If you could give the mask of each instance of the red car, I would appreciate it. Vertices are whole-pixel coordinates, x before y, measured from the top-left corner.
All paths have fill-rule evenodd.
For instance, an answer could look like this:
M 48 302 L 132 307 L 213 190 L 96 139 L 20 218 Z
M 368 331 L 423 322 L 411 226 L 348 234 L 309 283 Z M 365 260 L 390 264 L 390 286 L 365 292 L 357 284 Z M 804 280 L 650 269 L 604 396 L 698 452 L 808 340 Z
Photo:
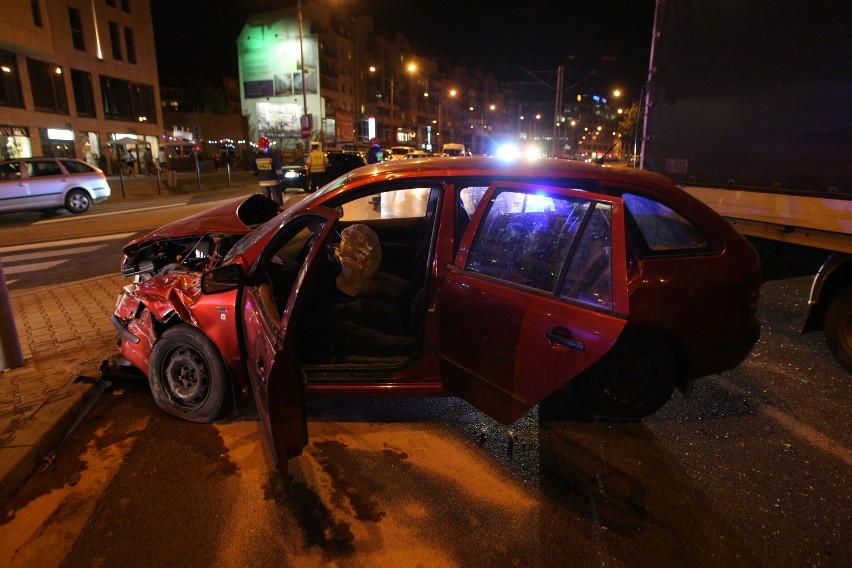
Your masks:
M 274 463 L 299 454 L 307 440 L 303 396 L 461 396 L 500 422 L 507 424 L 571 381 L 584 402 L 601 418 L 638 420 L 664 405 L 676 387 L 684 388 L 695 378 L 731 369 L 745 358 L 760 335 L 755 314 L 761 280 L 759 259 L 752 247 L 721 217 L 658 174 L 559 160 L 507 162 L 492 158 L 399 160 L 355 169 L 280 214 L 274 203 L 258 194 L 172 224 L 126 245 L 122 271 L 136 281 L 122 290 L 113 317 L 120 337 L 120 362 L 145 372 L 158 405 L 166 412 L 201 423 L 216 420 L 232 393 L 253 393 Z

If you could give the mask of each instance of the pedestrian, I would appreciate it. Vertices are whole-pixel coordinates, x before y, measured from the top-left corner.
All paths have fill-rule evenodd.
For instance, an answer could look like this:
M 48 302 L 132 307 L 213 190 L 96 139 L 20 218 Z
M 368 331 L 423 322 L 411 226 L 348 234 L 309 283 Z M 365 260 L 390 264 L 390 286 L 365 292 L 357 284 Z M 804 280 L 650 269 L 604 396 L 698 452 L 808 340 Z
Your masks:
M 159 168 L 161 171 L 166 169 L 167 165 L 167 158 L 165 150 L 162 148 L 160 148 L 158 154 Z
M 132 176 L 134 172 L 135 156 L 133 150 L 127 150 L 124 157 L 125 167 L 125 176 Z
M 370 139 L 370 148 L 368 152 L 368 156 L 367 161 L 368 164 L 381 163 L 384 159 L 384 153 L 377 138 Z
M 370 148 L 368 152 L 367 163 L 372 164 L 381 163 L 384 159 L 384 153 L 377 138 L 370 139 Z M 377 194 L 370 199 L 370 203 L 379 208 L 381 204 L 381 194 Z
M 320 149 L 319 142 L 313 141 L 311 144 L 311 150 L 308 157 L 307 166 L 310 179 L 310 187 L 309 191 L 315 191 L 324 183 L 325 172 L 329 162 L 325 153 Z
M 261 137 L 258 142 L 258 153 L 251 165 L 251 169 L 254 175 L 258 177 L 261 193 L 277 202 L 279 205 L 283 205 L 283 196 L 282 192 L 281 179 L 283 175 L 283 167 L 280 159 L 277 154 L 270 154 L 269 141 L 266 137 Z

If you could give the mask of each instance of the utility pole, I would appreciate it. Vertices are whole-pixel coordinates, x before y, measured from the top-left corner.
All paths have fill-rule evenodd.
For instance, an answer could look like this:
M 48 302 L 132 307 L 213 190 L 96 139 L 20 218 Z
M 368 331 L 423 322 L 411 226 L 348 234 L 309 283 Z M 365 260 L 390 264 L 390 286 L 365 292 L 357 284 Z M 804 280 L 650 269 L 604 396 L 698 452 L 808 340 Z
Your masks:
M 563 97 L 563 87 L 564 67 L 560 65 L 557 69 L 556 91 L 552 142 L 551 157 L 558 157 L 557 153 L 559 126 L 559 119 L 562 113 Z

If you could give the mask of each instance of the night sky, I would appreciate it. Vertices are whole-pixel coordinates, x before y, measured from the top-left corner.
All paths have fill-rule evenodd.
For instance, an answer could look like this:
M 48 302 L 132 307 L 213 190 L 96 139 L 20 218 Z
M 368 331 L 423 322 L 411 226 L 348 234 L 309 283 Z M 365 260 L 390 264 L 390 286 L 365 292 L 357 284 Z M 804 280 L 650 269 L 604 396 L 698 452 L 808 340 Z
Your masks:
M 606 92 L 617 86 L 629 97 L 636 97 L 647 72 L 653 17 L 654 0 L 605 0 L 598 2 L 507 2 L 478 0 L 327 0 L 332 3 L 348 5 L 350 10 L 373 16 L 376 28 L 385 30 L 390 36 L 397 32 L 408 39 L 415 53 L 481 68 L 507 83 L 536 82 L 525 69 L 552 83 L 557 65 L 565 65 L 565 86 L 571 85 L 592 71 L 597 73 L 582 81 L 582 86 Z M 237 76 L 235 40 L 250 13 L 268 11 L 295 4 L 295 0 L 151 0 L 160 72 L 163 76 L 196 72 Z

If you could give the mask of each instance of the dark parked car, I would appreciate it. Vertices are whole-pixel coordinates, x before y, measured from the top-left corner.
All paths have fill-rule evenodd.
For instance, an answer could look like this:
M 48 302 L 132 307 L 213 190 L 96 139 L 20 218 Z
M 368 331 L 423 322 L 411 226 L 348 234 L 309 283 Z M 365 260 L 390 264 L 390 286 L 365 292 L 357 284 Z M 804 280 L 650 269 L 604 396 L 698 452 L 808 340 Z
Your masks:
M 146 374 L 155 400 L 165 412 L 206 423 L 219 417 L 232 393 L 253 393 L 274 463 L 299 454 L 308 441 L 302 396 L 460 396 L 502 423 L 510 423 L 570 382 L 595 414 L 610 419 L 638 419 L 657 411 L 677 387 L 685 388 L 696 378 L 733 368 L 745 358 L 760 335 L 756 316 L 761 266 L 753 248 L 720 216 L 658 174 L 559 160 L 515 161 L 475 157 L 392 161 L 361 168 L 279 214 L 276 204 L 258 194 L 167 226 L 126 245 L 122 271 L 137 281 L 122 290 L 112 318 L 120 334 L 120 360 Z
M 366 160 L 360 152 L 351 152 L 349 151 L 339 152 L 330 151 L 326 153 L 329 163 L 326 173 L 326 180 L 330 181 L 358 167 L 366 165 Z
M 63 208 L 75 214 L 86 212 L 92 204 L 105 200 L 110 196 L 111 190 L 103 172 L 98 168 L 78 159 L 59 157 L 34 157 L 11 159 L 0 162 L 0 212 L 28 210 L 53 210 Z

